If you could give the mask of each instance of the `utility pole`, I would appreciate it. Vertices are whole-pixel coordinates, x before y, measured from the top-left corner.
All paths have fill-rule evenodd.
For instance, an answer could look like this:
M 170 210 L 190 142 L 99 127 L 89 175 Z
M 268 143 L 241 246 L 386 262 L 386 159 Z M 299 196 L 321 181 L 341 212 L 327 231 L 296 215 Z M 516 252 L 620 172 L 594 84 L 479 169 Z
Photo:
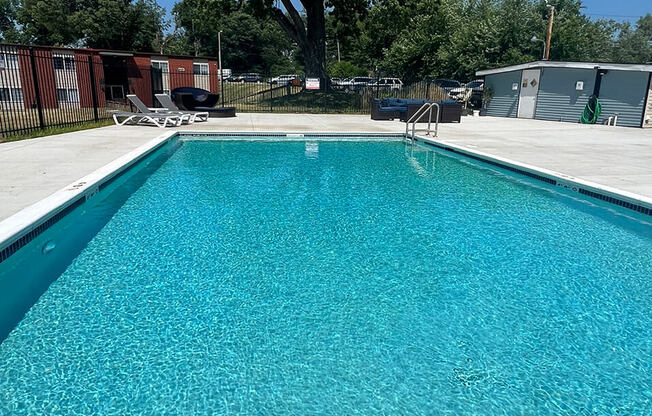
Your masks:
M 341 61 L 340 56 L 340 46 L 339 39 L 336 40 L 337 46 L 337 57 L 339 63 Z
M 550 11 L 549 14 L 549 20 L 546 45 L 545 54 L 544 60 L 549 60 L 550 49 L 551 41 L 552 30 L 554 17 L 554 12 L 555 8 L 551 5 L 547 5 Z

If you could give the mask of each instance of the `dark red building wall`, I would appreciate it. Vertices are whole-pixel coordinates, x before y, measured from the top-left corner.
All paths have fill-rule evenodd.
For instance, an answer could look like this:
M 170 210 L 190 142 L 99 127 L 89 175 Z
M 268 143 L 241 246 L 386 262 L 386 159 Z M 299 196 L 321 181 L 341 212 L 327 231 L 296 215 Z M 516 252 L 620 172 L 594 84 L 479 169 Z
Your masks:
M 85 108 L 92 108 L 93 106 L 91 83 L 90 68 L 88 58 L 92 55 L 92 61 L 98 107 L 106 107 L 106 101 L 105 95 L 101 87 L 101 80 L 104 78 L 102 62 L 100 56 L 89 53 L 81 53 L 77 52 L 75 55 L 75 65 L 78 88 L 79 93 L 80 107 Z
M 56 87 L 53 62 L 52 57 L 52 51 L 49 49 L 35 49 L 35 59 L 40 92 L 41 94 L 41 101 L 44 108 L 57 108 L 58 106 L 56 96 Z
M 180 87 L 194 87 L 193 63 L 192 59 L 188 59 L 170 58 L 168 61 L 170 73 L 170 90 Z
M 137 95 L 147 106 L 152 107 L 153 105 L 153 100 L 151 82 L 151 61 L 150 57 L 140 57 L 130 57 L 126 58 L 128 77 L 129 89 L 129 93 Z
M 57 108 L 55 81 L 51 50 L 46 49 L 34 48 L 36 71 L 41 98 L 41 103 L 44 108 Z M 31 59 L 29 55 L 29 48 L 18 48 L 20 75 L 25 108 L 36 107 L 36 91 L 34 83 Z
M 33 82 L 32 81 L 32 67 L 28 48 L 17 48 L 19 67 L 20 80 L 23 93 L 24 105 L 26 109 L 36 105 L 36 96 Z
M 215 93 L 219 93 L 219 86 L 220 78 L 218 70 L 218 66 L 216 61 L 209 61 L 209 76 L 210 88 L 210 92 Z

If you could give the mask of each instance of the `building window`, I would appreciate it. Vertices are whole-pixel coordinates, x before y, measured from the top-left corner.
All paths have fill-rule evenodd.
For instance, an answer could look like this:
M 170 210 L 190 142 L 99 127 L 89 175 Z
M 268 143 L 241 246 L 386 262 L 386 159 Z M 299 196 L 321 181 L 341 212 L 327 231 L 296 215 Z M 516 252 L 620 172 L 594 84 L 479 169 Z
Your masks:
M 69 102 L 79 102 L 79 97 L 77 89 L 73 89 L 57 88 L 56 93 L 57 101 L 62 103 Z
M 5 53 L 0 53 L 0 69 L 18 69 L 18 59 L 17 55 L 13 54 Z
M 151 63 L 151 67 L 154 68 L 160 69 L 162 73 L 169 73 L 169 66 L 167 61 L 156 61 L 152 60 Z
M 23 102 L 23 92 L 21 88 L 11 88 L 10 90 L 11 94 L 11 98 L 13 102 Z
M 68 102 L 68 98 L 67 89 L 56 89 L 56 93 L 57 101 L 60 102 Z
M 109 100 L 115 101 L 119 101 L 124 100 L 125 97 L 124 92 L 124 87 L 121 85 L 110 85 L 106 87 L 107 100 L 108 99 Z
M 207 75 L 209 74 L 208 65 L 207 63 L 194 63 L 193 66 L 193 73 L 196 75 Z
M 0 102 L 23 102 L 23 92 L 21 88 L 8 88 L 4 87 L 0 89 Z
M 75 65 L 74 58 L 70 57 L 54 56 L 53 59 L 54 70 L 61 70 L 74 71 L 75 69 Z
M 68 97 L 70 102 L 79 102 L 79 97 L 78 90 L 76 89 L 68 89 Z

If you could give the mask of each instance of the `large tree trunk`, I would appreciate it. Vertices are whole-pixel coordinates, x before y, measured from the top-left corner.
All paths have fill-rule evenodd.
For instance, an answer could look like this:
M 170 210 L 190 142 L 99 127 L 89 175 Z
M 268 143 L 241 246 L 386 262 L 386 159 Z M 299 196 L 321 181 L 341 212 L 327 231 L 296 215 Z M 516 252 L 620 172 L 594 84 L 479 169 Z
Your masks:
M 299 47 L 303 53 L 305 61 L 305 71 L 307 77 L 317 77 L 322 79 L 323 88 L 326 88 L 328 80 L 326 68 L 326 55 L 325 44 L 326 40 L 325 21 L 325 10 L 323 0 L 300 0 L 306 12 L 306 24 L 290 0 L 281 0 L 287 11 L 287 15 L 281 10 L 277 8 L 273 9 L 274 17 L 286 33 Z

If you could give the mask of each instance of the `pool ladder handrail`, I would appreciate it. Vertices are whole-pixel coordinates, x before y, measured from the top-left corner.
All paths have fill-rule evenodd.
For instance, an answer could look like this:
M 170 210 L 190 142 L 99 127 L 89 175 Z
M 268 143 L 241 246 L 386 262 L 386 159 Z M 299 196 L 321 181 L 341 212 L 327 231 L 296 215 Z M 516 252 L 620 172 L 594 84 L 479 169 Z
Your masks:
M 431 131 L 432 113 L 432 107 L 436 105 L 436 115 L 434 133 L 433 137 L 437 137 L 438 133 L 438 126 L 440 115 L 440 105 L 436 102 L 430 103 L 424 103 L 414 114 L 410 119 L 406 121 L 406 127 L 405 136 L 407 141 L 410 123 L 412 123 L 412 132 L 411 139 L 413 139 L 417 130 L 416 129 L 416 124 L 421 117 L 428 111 L 428 122 L 427 129 L 425 129 L 426 135 L 430 135 Z

